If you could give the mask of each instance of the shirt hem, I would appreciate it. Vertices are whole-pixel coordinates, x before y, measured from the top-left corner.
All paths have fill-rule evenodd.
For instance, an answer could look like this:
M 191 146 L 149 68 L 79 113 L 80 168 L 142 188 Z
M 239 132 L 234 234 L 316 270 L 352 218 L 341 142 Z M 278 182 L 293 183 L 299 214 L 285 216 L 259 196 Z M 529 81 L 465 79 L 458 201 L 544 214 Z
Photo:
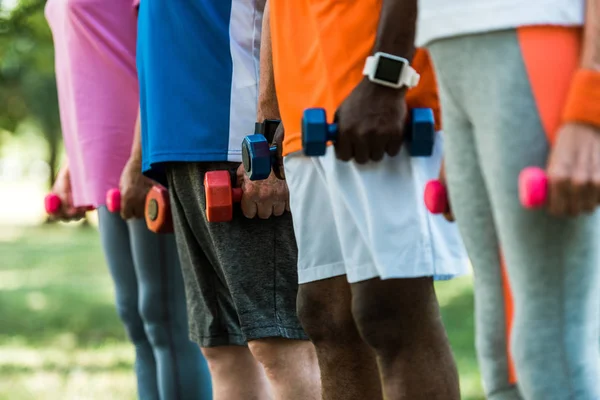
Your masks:
M 142 171 L 145 173 L 155 168 L 159 164 L 173 162 L 242 162 L 241 151 L 234 151 L 230 150 L 228 153 L 218 152 L 185 152 L 171 153 L 173 152 L 165 153 L 154 153 L 142 162 Z
M 573 27 L 582 26 L 584 22 L 584 11 L 583 2 L 579 8 L 560 7 L 563 1 L 556 1 L 540 10 L 540 3 L 528 4 L 529 0 L 519 0 L 507 3 L 493 3 L 479 4 L 475 6 L 470 3 L 468 7 L 462 7 L 450 6 L 445 9 L 437 9 L 432 12 L 422 11 L 419 23 L 421 27 L 425 26 L 428 28 L 417 31 L 416 45 L 421 47 L 429 44 L 433 41 L 445 38 L 468 35 L 500 30 L 513 29 L 523 26 L 535 26 L 544 25 Z M 516 8 L 520 12 L 515 12 Z

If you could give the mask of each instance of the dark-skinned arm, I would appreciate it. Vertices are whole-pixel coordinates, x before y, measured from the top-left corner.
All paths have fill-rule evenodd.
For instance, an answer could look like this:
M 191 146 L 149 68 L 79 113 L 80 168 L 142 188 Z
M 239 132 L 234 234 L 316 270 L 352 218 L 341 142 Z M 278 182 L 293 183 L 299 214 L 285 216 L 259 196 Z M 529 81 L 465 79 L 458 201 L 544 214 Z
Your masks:
M 406 58 L 410 63 L 415 53 L 415 40 L 417 16 L 417 0 L 383 0 L 378 29 L 375 44 L 372 53 L 383 52 Z
M 394 89 L 371 82 L 367 77 L 363 77 L 359 84 L 340 106 L 337 111 L 339 134 L 335 145 L 336 157 L 343 161 L 353 160 L 361 165 L 369 161 L 381 161 L 386 154 L 392 157 L 399 154 L 404 138 L 404 121 L 407 114 L 405 99 L 406 89 Z M 383 0 L 376 37 L 372 53 L 385 52 L 412 61 L 416 50 L 414 46 L 417 15 L 417 0 Z

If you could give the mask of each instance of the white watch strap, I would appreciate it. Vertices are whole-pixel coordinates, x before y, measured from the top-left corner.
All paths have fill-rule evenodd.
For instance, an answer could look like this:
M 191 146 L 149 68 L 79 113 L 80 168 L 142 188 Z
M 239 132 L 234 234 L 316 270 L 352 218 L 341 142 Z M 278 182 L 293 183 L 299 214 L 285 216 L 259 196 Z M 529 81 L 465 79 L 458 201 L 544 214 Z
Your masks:
M 409 65 L 403 70 L 407 73 L 405 74 L 411 74 L 407 77 L 406 82 L 407 80 L 407 85 L 409 88 L 413 88 L 417 86 L 420 80 L 420 76 L 415 69 Z
M 365 65 L 363 69 L 363 75 L 369 75 L 371 71 L 375 69 L 376 67 L 376 57 L 372 56 L 368 56 L 366 60 Z
M 408 64 L 405 64 L 405 66 L 402 70 L 401 83 L 405 85 L 410 88 L 416 87 L 419 84 L 420 76 L 417 71 Z M 363 75 L 369 76 L 374 72 L 377 67 L 377 58 L 374 56 L 368 56 L 365 62 L 363 70 Z

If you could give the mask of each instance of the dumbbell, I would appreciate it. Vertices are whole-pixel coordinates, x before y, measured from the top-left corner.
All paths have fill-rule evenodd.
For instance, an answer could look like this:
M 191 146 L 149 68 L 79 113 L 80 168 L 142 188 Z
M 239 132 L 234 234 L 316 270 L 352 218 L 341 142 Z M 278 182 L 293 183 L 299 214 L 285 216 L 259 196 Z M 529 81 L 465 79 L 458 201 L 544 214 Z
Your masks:
M 172 215 L 170 205 L 170 201 L 168 192 L 166 188 L 160 185 L 154 185 L 147 194 L 145 205 L 145 218 L 148 229 L 153 232 L 159 234 L 166 234 L 174 232 Z
M 426 183 L 424 194 L 424 200 L 426 207 L 430 213 L 435 214 L 442 214 L 449 211 L 449 203 L 447 191 L 446 187 L 438 180 L 431 180 Z
M 49 215 L 55 215 L 60 209 L 62 205 L 62 202 L 59 196 L 53 193 L 51 193 L 45 196 L 44 202 L 46 213 Z
M 242 189 L 233 187 L 232 182 L 234 177 L 230 171 L 222 170 L 218 171 L 210 171 L 205 173 L 204 182 L 206 202 L 206 217 L 209 222 L 227 222 L 232 220 L 233 216 L 233 205 L 240 202 L 242 197 Z
M 277 163 L 277 146 L 270 146 L 266 138 L 261 134 L 254 134 L 245 137 L 242 143 L 242 160 L 245 171 L 250 180 L 263 180 L 269 177 L 273 166 Z
M 546 204 L 548 192 L 548 181 L 546 173 L 543 169 L 536 167 L 529 167 L 520 172 L 518 185 L 519 187 L 519 199 L 524 208 L 531 209 L 541 208 Z M 440 181 L 436 180 L 432 180 L 427 183 L 425 189 L 424 198 L 427 209 L 434 214 L 441 214 L 445 212 L 449 209 L 449 204 L 446 187 Z
M 44 202 L 45 208 L 46 213 L 51 216 L 57 214 L 62 206 L 62 201 L 59 196 L 54 193 L 50 193 L 45 196 Z M 87 206 L 84 211 L 90 211 L 94 210 L 94 206 Z
M 113 188 L 108 191 L 106 197 L 106 205 L 109 212 L 113 213 L 117 213 L 121 211 L 121 194 L 119 189 L 117 188 Z
M 305 156 L 323 156 L 326 151 L 327 142 L 331 141 L 335 142 L 338 134 L 338 123 L 328 124 L 327 121 L 326 111 L 322 108 L 309 108 L 304 111 L 302 122 L 302 145 Z M 435 127 L 433 111 L 429 108 L 415 108 L 410 110 L 405 129 L 405 140 L 409 154 L 414 157 L 427 157 L 432 155 L 435 136 Z
M 268 178 L 273 168 L 277 163 L 277 147 L 270 145 L 276 130 L 280 123 L 280 120 L 265 120 L 264 123 L 255 123 L 255 133 L 245 137 L 242 143 L 242 160 L 245 171 L 250 180 L 263 180 Z
M 519 176 L 519 196 L 521 204 L 526 208 L 531 209 L 535 209 L 543 207 L 546 204 L 548 195 L 548 179 L 544 170 L 538 167 L 529 167 L 522 170 Z

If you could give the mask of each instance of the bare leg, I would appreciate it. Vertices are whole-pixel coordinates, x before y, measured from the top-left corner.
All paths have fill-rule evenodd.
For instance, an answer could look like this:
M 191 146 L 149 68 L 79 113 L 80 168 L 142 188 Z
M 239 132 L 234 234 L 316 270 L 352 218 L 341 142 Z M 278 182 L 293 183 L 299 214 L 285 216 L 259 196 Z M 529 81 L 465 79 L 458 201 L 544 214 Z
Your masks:
M 320 387 L 319 370 L 314 345 L 310 341 L 291 340 L 279 338 L 268 338 L 249 342 L 249 348 L 254 357 L 263 367 L 273 390 L 274 398 L 278 400 L 320 400 Z
M 322 395 L 322 400 L 374 400 L 381 399 L 381 385 L 374 352 L 363 342 L 354 323 L 351 311 L 351 296 L 350 287 L 345 276 L 333 278 L 300 285 L 298 297 L 299 318 L 305 330 L 315 345 L 321 373 Z
M 431 278 L 418 278 L 416 279 L 396 279 L 386 280 L 374 279 L 358 283 L 352 285 L 352 311 L 362 337 L 376 352 L 382 380 L 385 398 L 389 400 L 437 400 L 460 400 L 458 373 L 439 312 L 439 308 Z
M 260 365 L 254 358 L 247 347 L 239 346 L 221 346 L 223 347 L 202 348 L 202 351 L 208 363 L 212 378 L 213 396 L 213 400 L 267 400 L 273 398 L 269 384 L 264 372 Z

